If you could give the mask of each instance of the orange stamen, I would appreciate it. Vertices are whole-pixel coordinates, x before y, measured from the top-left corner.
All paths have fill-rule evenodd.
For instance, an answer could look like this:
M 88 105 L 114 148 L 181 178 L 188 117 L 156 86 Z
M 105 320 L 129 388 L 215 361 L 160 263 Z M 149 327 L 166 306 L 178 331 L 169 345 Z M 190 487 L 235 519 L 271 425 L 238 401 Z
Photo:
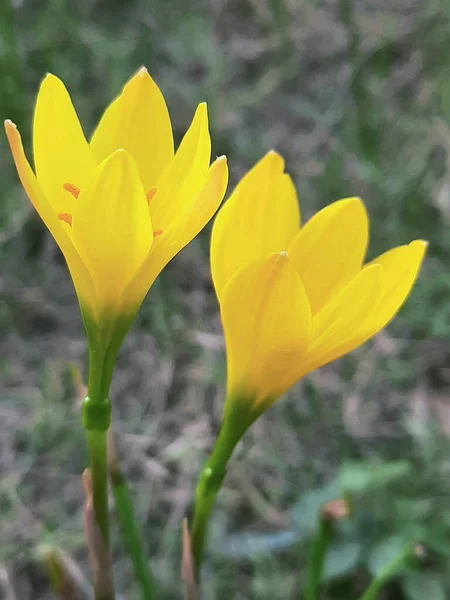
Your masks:
M 149 205 L 156 192 L 156 187 L 151 187 L 146 193 L 146 198 Z
M 64 222 L 68 224 L 71 228 L 72 224 L 72 215 L 71 215 L 67 213 L 60 213 L 57 215 L 59 220 Z
M 70 183 L 64 183 L 62 188 L 72 194 L 77 199 L 80 193 L 80 189 L 76 186 Z
M 161 229 L 157 229 L 153 231 L 153 237 L 155 238 L 163 233 L 163 230 Z

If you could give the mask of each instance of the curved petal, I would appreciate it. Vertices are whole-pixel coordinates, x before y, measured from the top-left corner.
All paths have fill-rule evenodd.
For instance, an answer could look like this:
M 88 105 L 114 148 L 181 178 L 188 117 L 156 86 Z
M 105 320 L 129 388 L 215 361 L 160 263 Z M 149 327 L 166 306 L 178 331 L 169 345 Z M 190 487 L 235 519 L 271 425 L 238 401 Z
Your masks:
M 155 228 L 165 231 L 184 209 L 189 210 L 205 184 L 211 156 L 211 144 L 208 126 L 207 104 L 203 103 L 198 106 L 192 122 L 181 143 L 172 161 L 156 185 L 156 192 L 150 203 L 150 212 Z
M 408 245 L 395 248 L 383 254 L 362 270 L 361 275 L 369 269 L 381 269 L 381 282 L 372 282 L 371 287 L 376 288 L 370 302 L 366 303 L 366 313 L 364 317 L 364 309 L 363 288 L 357 295 L 352 291 L 349 284 L 342 293 L 348 290 L 347 301 L 349 306 L 355 307 L 355 302 L 359 305 L 360 321 L 358 326 L 358 318 L 354 320 L 354 328 L 347 328 L 347 334 L 343 330 L 341 338 L 325 334 L 320 343 L 312 347 L 307 361 L 304 366 L 304 374 L 350 352 L 378 333 L 395 315 L 402 305 L 409 294 L 416 278 L 428 244 L 421 240 L 416 240 Z M 341 305 L 345 308 L 346 301 L 342 295 Z M 370 289 L 366 288 L 366 297 Z
M 155 240 L 151 250 L 145 261 L 124 293 L 124 297 L 134 298 L 137 303 L 141 302 L 156 278 L 169 261 L 198 234 L 214 215 L 225 193 L 228 177 L 226 157 L 220 157 L 210 167 L 205 185 L 196 199 L 195 203 L 190 203 L 181 213 L 168 229 L 163 231 Z
M 342 289 L 313 319 L 313 341 L 309 349 L 307 358 L 302 366 L 302 375 L 315 369 L 355 349 L 360 343 L 355 338 L 355 334 L 369 319 L 380 299 L 383 279 L 383 275 L 381 265 L 368 265 Z
M 288 251 L 305 285 L 313 313 L 317 313 L 323 308 L 336 292 L 348 283 L 359 271 L 363 262 L 368 242 L 368 218 L 363 204 L 359 198 L 348 198 L 333 203 L 320 211 L 309 220 L 296 237 Z
M 72 227 L 74 243 L 84 260 L 93 280 L 101 310 L 117 310 L 117 303 L 124 289 L 141 265 L 148 253 L 153 241 L 153 233 L 144 190 L 135 164 L 131 156 L 125 150 L 117 150 L 98 166 L 92 181 L 82 190 L 77 202 L 77 209 L 73 216 Z
M 73 197 L 62 188 L 64 184 L 69 183 L 81 189 L 88 182 L 94 171 L 95 163 L 91 153 L 69 95 L 62 81 L 49 73 L 42 82 L 37 99 L 34 116 L 33 133 L 33 148 L 36 173 L 40 186 L 56 212 L 71 212 L 75 201 Z
M 10 121 L 5 121 L 5 128 L 8 139 L 19 176 L 24 189 L 37 212 L 57 243 L 64 255 L 70 271 L 82 310 L 89 310 L 95 319 L 96 302 L 93 285 L 87 268 L 66 232 L 66 226 L 60 221 L 40 187 L 35 175 L 30 166 L 25 155 L 20 135 L 15 125 Z
M 243 395 L 254 398 L 256 403 L 275 399 L 294 383 L 291 372 L 298 369 L 310 343 L 312 332 L 312 323 L 310 307 L 302 282 L 286 253 L 282 252 L 259 258 L 238 270 L 227 283 L 222 293 L 221 312 L 227 352 L 227 392 L 230 397 Z
M 124 87 L 121 94 L 106 110 L 91 140 L 91 150 L 98 164 L 117 149 L 123 149 L 130 153 L 135 161 L 143 184 L 146 191 L 156 185 L 157 181 L 172 159 L 174 154 L 173 133 L 169 113 L 162 93 L 145 68 L 141 68 Z
M 402 306 L 409 294 L 418 275 L 428 244 L 422 240 L 415 240 L 408 245 L 395 248 L 383 254 L 370 263 L 381 265 L 383 272 L 383 284 L 380 299 L 366 323 L 357 334 L 367 339 L 374 335 L 388 324 Z
M 289 176 L 283 173 L 284 161 L 276 152 L 270 151 L 243 177 L 219 213 L 214 223 L 211 241 L 211 265 L 213 280 L 219 299 L 225 284 L 237 269 L 258 257 L 275 252 L 286 250 L 300 228 L 300 213 L 295 188 Z

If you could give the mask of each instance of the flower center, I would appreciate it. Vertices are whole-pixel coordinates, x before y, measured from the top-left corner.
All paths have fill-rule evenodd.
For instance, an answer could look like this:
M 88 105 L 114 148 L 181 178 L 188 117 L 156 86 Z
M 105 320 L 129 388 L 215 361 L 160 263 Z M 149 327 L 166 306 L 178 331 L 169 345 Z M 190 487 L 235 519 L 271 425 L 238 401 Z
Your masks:
M 80 189 L 76 186 L 70 183 L 65 183 L 63 184 L 63 188 L 66 192 L 67 191 L 72 194 L 77 199 L 80 193 Z
M 152 199 L 156 193 L 156 187 L 151 187 L 146 193 L 147 204 L 148 202 L 149 206 Z
M 146 198 L 149 206 L 151 201 L 155 195 L 157 190 L 156 187 L 151 187 L 146 193 Z M 163 233 L 163 229 L 155 229 L 153 232 L 153 237 L 155 238 Z
M 71 227 L 72 225 L 72 215 L 71 215 L 68 213 L 58 213 L 58 219 L 66 223 Z
M 80 188 L 71 183 L 64 183 L 62 188 L 72 194 L 76 198 L 78 198 L 80 193 Z M 67 223 L 72 228 L 72 215 L 68 213 L 62 212 L 57 214 L 58 219 L 63 222 Z M 153 198 L 156 192 L 156 188 L 152 186 L 146 193 L 147 202 L 149 205 L 152 198 Z M 155 229 L 153 232 L 153 237 L 155 238 L 159 236 L 163 233 L 163 229 Z

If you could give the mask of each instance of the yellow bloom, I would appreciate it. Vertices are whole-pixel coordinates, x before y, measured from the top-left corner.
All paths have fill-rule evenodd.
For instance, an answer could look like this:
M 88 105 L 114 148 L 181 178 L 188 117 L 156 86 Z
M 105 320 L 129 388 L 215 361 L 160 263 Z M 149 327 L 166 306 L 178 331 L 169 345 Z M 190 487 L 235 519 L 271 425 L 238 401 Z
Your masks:
M 390 250 L 369 263 L 364 264 L 368 238 L 368 220 L 363 203 L 357 197 L 337 201 L 320 211 L 300 229 L 299 209 L 295 189 L 289 176 L 283 172 L 284 160 L 274 152 L 269 152 L 240 182 L 215 219 L 211 244 L 211 260 L 213 280 L 220 304 L 227 351 L 227 381 L 229 404 L 236 398 L 248 400 L 253 415 L 257 415 L 305 374 L 351 351 L 373 336 L 388 323 L 405 301 L 417 276 L 427 244 L 420 240 Z
M 152 283 L 166 264 L 199 233 L 217 209 L 225 191 L 227 180 L 226 157 L 219 158 L 210 166 L 211 147 L 206 106 L 200 103 L 191 124 L 175 155 L 171 123 L 165 101 L 158 87 L 143 67 L 125 86 L 105 112 L 88 144 L 66 88 L 57 77 L 48 74 L 41 86 L 35 108 L 33 134 L 34 173 L 25 155 L 19 133 L 12 121 L 5 121 L 5 127 L 20 179 L 32 203 L 64 254 L 75 285 L 88 334 L 112 338 L 117 332 L 115 323 L 121 322 L 121 336 L 129 325 Z

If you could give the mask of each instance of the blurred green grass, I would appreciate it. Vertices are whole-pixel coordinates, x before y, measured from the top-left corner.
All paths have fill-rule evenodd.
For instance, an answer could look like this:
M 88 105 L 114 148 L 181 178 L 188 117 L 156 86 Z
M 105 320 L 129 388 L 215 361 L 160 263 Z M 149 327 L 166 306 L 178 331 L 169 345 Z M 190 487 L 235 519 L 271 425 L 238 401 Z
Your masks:
M 446 0 L 396 2 L 341 0 L 172 0 L 168 1 L 42 0 L 31 3 L 7 0 L 0 5 L 0 116 L 17 122 L 29 149 L 33 104 L 39 82 L 48 70 L 65 80 L 88 135 L 102 111 L 136 69 L 144 63 L 165 94 L 179 141 L 199 101 L 208 101 L 214 155 L 228 154 L 232 184 L 271 147 L 281 152 L 296 183 L 304 219 L 334 199 L 354 194 L 364 198 L 371 218 L 371 256 L 419 236 L 431 242 L 424 270 L 405 308 L 385 333 L 350 357 L 307 378 L 254 427 L 238 450 L 216 512 L 204 590 L 207 598 L 294 598 L 304 569 L 304 540 L 270 552 L 282 532 L 292 533 L 291 512 L 304 495 L 334 479 L 340 464 L 351 460 L 407 461 L 412 473 L 391 487 L 377 486 L 378 506 L 370 505 L 341 543 L 361 543 L 368 556 L 387 536 L 421 536 L 411 523 L 420 524 L 427 562 L 413 577 L 430 578 L 450 595 L 448 458 L 450 365 L 450 153 L 450 11 Z M 84 337 L 72 287 L 60 256 L 22 193 L 4 138 L 0 136 L 1 309 L 3 382 L 0 388 L 1 552 L 1 587 L 16 586 L 17 598 L 51 598 L 48 585 L 34 559 L 34 548 L 43 541 L 63 545 L 87 568 L 81 533 L 81 473 L 87 457 L 67 362 L 85 365 Z M 194 480 L 220 421 L 224 374 L 220 325 L 208 270 L 209 228 L 159 277 L 120 355 L 112 396 L 125 464 L 164 597 L 179 597 L 179 522 L 188 509 Z M 345 599 L 367 580 L 367 562 L 362 560 L 341 571 L 327 588 L 328 599 Z M 133 597 L 131 568 L 116 544 L 117 584 L 126 597 Z M 239 532 L 249 539 L 247 556 L 234 555 L 222 540 Z M 390 592 L 410 600 L 421 586 L 401 583 Z

